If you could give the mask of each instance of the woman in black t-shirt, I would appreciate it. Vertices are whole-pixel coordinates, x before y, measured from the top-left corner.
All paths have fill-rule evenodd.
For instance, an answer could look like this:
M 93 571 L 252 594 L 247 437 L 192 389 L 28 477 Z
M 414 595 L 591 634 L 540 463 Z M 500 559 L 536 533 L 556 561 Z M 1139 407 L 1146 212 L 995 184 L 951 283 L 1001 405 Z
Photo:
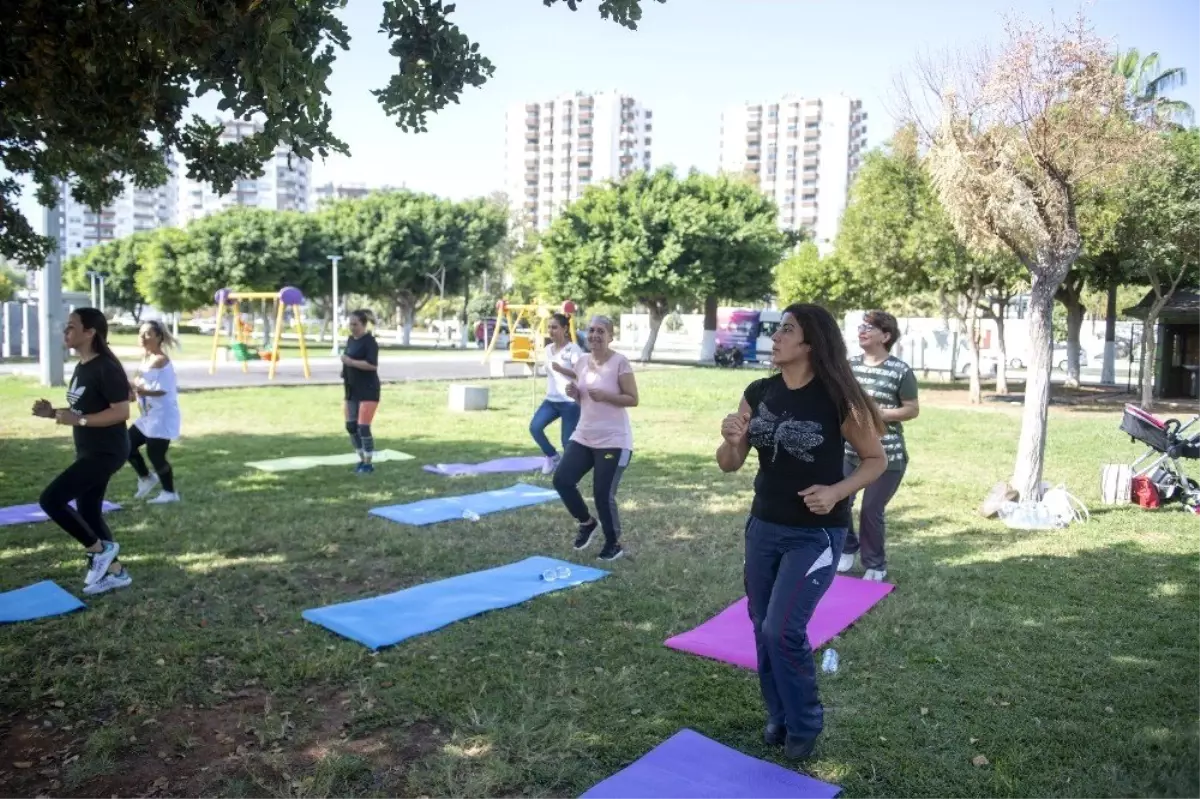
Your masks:
M 349 325 L 351 334 L 341 357 L 345 405 L 345 426 L 360 459 L 355 472 L 368 473 L 375 471 L 372 464 L 374 445 L 371 425 L 380 400 L 381 386 L 377 371 L 379 347 L 375 338 L 367 329 L 373 320 L 371 312 L 366 310 L 356 310 L 350 314 Z
M 746 525 L 744 581 L 757 648 L 760 685 L 768 716 L 763 738 L 771 745 L 784 744 L 787 757 L 810 757 L 823 726 L 823 710 L 818 697 L 814 661 L 806 629 L 814 609 L 833 580 L 849 524 L 849 497 L 877 479 L 887 466 L 880 439 L 884 428 L 877 407 L 864 393 L 849 367 L 845 342 L 833 317 L 821 306 L 797 303 L 787 308 L 773 337 L 772 359 L 780 373 L 749 384 L 737 411 L 722 422 L 723 441 L 716 453 L 719 466 L 725 472 L 740 470 L 753 446 L 759 458 L 752 509 Z M 847 477 L 843 471 L 843 450 L 847 440 L 861 456 L 861 465 Z
M 97 594 L 127 586 L 133 581 L 117 558 L 119 548 L 103 517 L 103 502 L 109 481 L 122 467 L 129 456 L 130 446 L 126 423 L 130 415 L 131 387 L 123 367 L 107 345 L 107 319 L 95 308 L 81 308 L 72 313 L 64 331 L 65 344 L 76 351 L 79 358 L 67 391 L 68 408 L 54 409 L 48 400 L 40 399 L 33 405 L 33 414 L 73 428 L 76 460 L 47 486 L 39 498 L 40 507 L 50 518 L 85 547 L 89 564 L 85 579 L 84 594 Z

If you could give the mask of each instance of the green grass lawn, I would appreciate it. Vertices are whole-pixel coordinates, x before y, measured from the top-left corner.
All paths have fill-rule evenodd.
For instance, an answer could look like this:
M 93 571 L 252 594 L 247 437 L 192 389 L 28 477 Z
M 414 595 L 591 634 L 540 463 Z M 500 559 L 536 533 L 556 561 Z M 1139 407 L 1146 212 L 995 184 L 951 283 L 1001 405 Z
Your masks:
M 417 460 L 383 465 L 368 479 L 336 467 L 273 475 L 247 470 L 242 462 L 288 455 L 344 452 L 339 388 L 269 388 L 184 395 L 185 439 L 171 451 L 184 504 L 154 509 L 132 501 L 134 474 L 122 472 L 109 495 L 127 507 L 110 518 L 135 584 L 69 616 L 6 627 L 0 637 L 0 790 L 3 794 L 298 796 L 576 795 L 686 726 L 756 757 L 779 757 L 759 742 L 763 715 L 753 673 L 664 648 L 661 641 L 714 615 L 741 596 L 741 537 L 753 470 L 723 476 L 713 462 L 720 417 L 734 407 L 749 374 L 713 370 L 654 370 L 639 375 L 643 405 L 633 412 L 637 450 L 620 489 L 629 556 L 604 580 L 453 625 L 376 654 L 301 619 L 300 611 L 542 554 L 591 563 L 570 549 L 571 519 L 555 504 L 420 529 L 367 516 L 373 505 L 503 487 L 513 476 L 449 479 L 422 473 L 421 464 L 534 453 L 525 428 L 532 408 L 528 382 L 491 382 L 492 410 L 476 415 L 450 415 L 444 385 L 422 382 L 388 387 L 374 427 L 378 447 L 409 451 Z M 1011 469 L 1020 409 L 928 407 L 909 429 L 914 462 L 892 509 L 889 572 L 898 589 L 837 641 L 841 671 L 821 678 L 828 728 L 808 773 L 843 786 L 847 796 L 1194 796 L 1200 792 L 1198 522 L 1180 511 L 1097 508 L 1099 467 L 1138 452 L 1116 429 L 1119 414 L 1052 411 L 1048 479 L 1065 483 L 1094 509 L 1092 523 L 1058 532 L 1015 532 L 973 514 L 986 489 Z M 36 386 L 0 379 L 0 505 L 30 502 L 72 456 L 67 431 L 28 417 Z M 84 566 L 78 545 L 50 524 L 3 528 L 4 590 L 51 578 L 78 594 Z

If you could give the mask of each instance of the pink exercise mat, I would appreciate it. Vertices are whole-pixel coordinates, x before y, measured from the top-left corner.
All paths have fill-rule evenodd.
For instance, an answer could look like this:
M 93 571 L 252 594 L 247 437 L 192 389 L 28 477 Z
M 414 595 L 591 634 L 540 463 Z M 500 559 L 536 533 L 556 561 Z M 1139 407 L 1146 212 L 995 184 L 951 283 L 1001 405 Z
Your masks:
M 757 658 L 753 632 L 747 609 L 747 598 L 743 598 L 696 628 L 666 640 L 665 645 L 671 648 L 730 663 L 748 669 L 757 669 Z M 810 644 L 814 650 L 819 648 L 844 630 L 895 588 L 892 584 L 838 575 L 819 603 L 807 627 Z

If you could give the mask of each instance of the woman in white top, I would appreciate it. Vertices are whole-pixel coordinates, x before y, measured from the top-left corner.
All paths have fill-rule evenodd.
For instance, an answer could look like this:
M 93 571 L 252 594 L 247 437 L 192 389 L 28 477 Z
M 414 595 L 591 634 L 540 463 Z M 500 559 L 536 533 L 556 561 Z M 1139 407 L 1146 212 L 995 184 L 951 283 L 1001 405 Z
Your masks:
M 569 318 L 561 312 L 551 315 L 546 329 L 552 342 L 546 348 L 547 393 L 544 400 L 535 413 L 529 425 L 530 434 L 543 452 L 545 459 L 542 471 L 545 475 L 553 474 L 561 456 L 544 432 L 546 427 L 561 417 L 561 440 L 564 451 L 578 423 L 580 416 L 580 407 L 566 392 L 570 379 L 554 368 L 573 370 L 575 364 L 582 354 L 582 350 L 570 340 Z
M 144 351 L 141 366 L 132 383 L 131 399 L 137 402 L 141 414 L 130 429 L 130 463 L 139 476 L 135 498 L 140 499 L 148 495 L 160 483 L 163 489 L 149 504 L 161 504 L 177 502 L 181 499 L 175 489 L 172 468 L 165 458 L 170 442 L 179 437 L 181 423 L 176 375 L 172 364 L 164 349 L 175 345 L 175 341 L 163 324 L 157 321 L 143 323 L 139 332 L 139 341 Z M 154 471 L 151 475 L 139 451 L 144 444 Z

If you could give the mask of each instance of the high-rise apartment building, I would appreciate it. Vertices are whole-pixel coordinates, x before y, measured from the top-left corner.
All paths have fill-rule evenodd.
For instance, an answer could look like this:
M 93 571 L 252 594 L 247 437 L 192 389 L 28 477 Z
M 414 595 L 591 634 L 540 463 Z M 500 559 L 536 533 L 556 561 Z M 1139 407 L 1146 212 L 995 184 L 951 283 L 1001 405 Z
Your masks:
M 611 91 L 591 94 L 579 93 L 562 95 L 551 100 L 514 105 L 508 111 L 506 125 L 506 189 L 515 222 L 521 226 L 544 231 L 558 212 L 578 197 L 587 186 L 609 180 L 620 180 L 638 169 L 651 169 L 652 113 L 630 96 Z
M 363 183 L 338 183 L 328 182 L 313 189 L 309 209 L 316 210 L 320 203 L 337 199 L 358 199 L 364 197 L 373 192 L 389 192 L 401 190 L 404 186 L 396 187 L 388 185 L 370 187 Z
M 264 174 L 258 178 L 248 178 L 236 182 L 230 192 L 224 195 L 217 194 L 211 185 L 184 178 L 181 182 L 179 201 L 180 222 L 184 223 L 236 205 L 276 210 L 308 211 L 309 207 L 312 162 L 291 154 L 288 148 L 281 144 L 270 159 L 264 165 Z M 216 123 L 224 126 L 220 139 L 223 143 L 239 141 L 261 131 L 262 123 L 254 121 L 216 119 Z
M 783 229 L 806 229 L 822 249 L 827 249 L 836 236 L 841 216 L 846 206 L 850 184 L 860 164 L 866 145 L 866 117 L 861 100 L 840 96 L 805 98 L 789 95 L 776 102 L 741 105 L 727 109 L 722 116 L 720 168 L 724 172 L 745 173 L 756 180 L 762 192 L 774 198 L 780 210 L 779 223 Z
M 168 156 L 166 162 L 170 176 L 164 185 L 151 189 L 141 189 L 128 182 L 124 191 L 112 204 L 100 209 L 99 214 L 75 200 L 70 194 L 70 188 L 66 180 L 58 180 L 59 200 L 55 207 L 45 209 L 45 235 L 56 240 L 58 248 L 49 256 L 61 266 L 62 262 L 96 244 L 111 241 L 135 233 L 177 224 L 178 183 L 176 178 L 177 166 L 173 156 Z

